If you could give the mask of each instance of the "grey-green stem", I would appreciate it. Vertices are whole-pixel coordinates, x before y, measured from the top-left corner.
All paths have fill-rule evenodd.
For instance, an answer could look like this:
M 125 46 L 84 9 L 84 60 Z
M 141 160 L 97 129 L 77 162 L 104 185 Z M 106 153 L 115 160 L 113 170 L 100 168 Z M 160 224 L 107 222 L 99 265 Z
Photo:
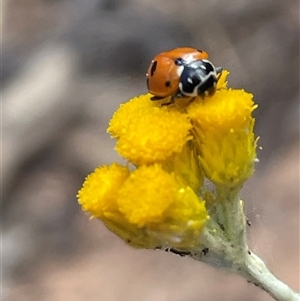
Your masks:
M 191 252 L 190 257 L 196 260 L 204 262 L 215 267 L 222 268 L 230 272 L 233 272 L 242 276 L 249 282 L 264 290 L 277 301 L 300 301 L 300 295 L 294 291 L 287 285 L 273 275 L 268 269 L 262 259 L 249 250 L 246 240 L 246 218 L 244 213 L 243 204 L 238 195 L 238 190 L 220 189 L 218 192 L 218 202 L 211 207 L 210 218 L 205 229 L 199 238 L 199 245 Z

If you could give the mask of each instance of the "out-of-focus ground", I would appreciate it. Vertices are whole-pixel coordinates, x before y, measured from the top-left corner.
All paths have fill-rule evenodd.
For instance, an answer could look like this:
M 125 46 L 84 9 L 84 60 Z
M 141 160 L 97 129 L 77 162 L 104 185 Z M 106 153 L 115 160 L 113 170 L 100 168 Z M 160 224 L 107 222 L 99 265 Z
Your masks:
M 159 251 L 136 250 L 129 247 L 112 234 L 97 220 L 90 220 L 77 205 L 76 194 L 86 175 L 99 165 L 120 160 L 113 150 L 114 142 L 106 133 L 107 124 L 114 110 L 123 102 L 136 95 L 146 92 L 144 74 L 152 57 L 163 50 L 178 46 L 189 45 L 207 50 L 213 63 L 230 70 L 229 85 L 243 88 L 253 93 L 258 104 L 256 132 L 261 136 L 259 143 L 264 149 L 259 151 L 260 162 L 253 177 L 244 188 L 244 198 L 248 216 L 253 225 L 249 228 L 249 243 L 252 249 L 264 258 L 272 271 L 294 289 L 299 290 L 299 2 L 295 0 L 251 0 L 204 1 L 114 0 L 2 0 L 2 111 L 2 300 L 17 301 L 70 301 L 88 300 L 93 301 L 147 301 L 249 300 L 265 301 L 273 299 L 243 279 L 191 260 Z

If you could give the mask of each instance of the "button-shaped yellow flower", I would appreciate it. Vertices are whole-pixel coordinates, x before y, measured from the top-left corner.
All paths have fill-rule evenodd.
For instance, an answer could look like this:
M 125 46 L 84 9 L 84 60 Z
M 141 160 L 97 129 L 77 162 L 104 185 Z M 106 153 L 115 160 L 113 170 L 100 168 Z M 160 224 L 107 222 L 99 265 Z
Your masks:
M 113 137 L 117 138 L 117 142 L 116 149 L 121 156 L 127 159 L 135 165 L 150 164 L 164 161 L 174 154 L 181 152 L 183 147 L 188 140 L 193 139 L 190 130 L 192 127 L 188 115 L 183 113 L 172 107 L 160 107 L 154 102 L 150 100 L 151 95 L 147 94 L 134 98 L 130 101 L 120 106 L 111 120 L 109 126 L 108 131 Z
M 129 171 L 127 167 L 124 167 L 116 163 L 109 166 L 103 166 L 96 168 L 94 172 L 87 176 L 84 183 L 82 188 L 79 191 L 77 196 L 81 205 L 83 210 L 89 212 L 93 217 L 102 218 L 108 213 L 115 212 L 117 211 L 116 203 L 116 199 L 117 193 L 125 181 L 129 176 Z
M 200 153 L 200 161 L 206 176 L 213 182 L 218 185 L 230 187 L 237 187 L 243 183 L 254 171 L 254 164 L 256 157 L 256 140 L 254 136 L 253 129 L 255 121 L 251 114 L 253 110 L 257 107 L 252 100 L 252 94 L 248 93 L 243 90 L 223 89 L 216 92 L 214 96 L 203 99 L 198 98 L 188 107 L 188 113 L 194 125 L 195 143 L 197 143 Z
M 138 227 L 134 224 L 130 223 L 120 211 L 118 206 L 117 197 L 120 189 L 130 174 L 128 168 L 115 163 L 109 166 L 103 166 L 99 167 L 85 179 L 83 186 L 79 191 L 77 196 L 83 210 L 89 213 L 93 217 L 100 218 L 106 227 L 117 235 L 127 243 L 138 248 L 156 248 L 161 246 L 161 242 L 155 238 L 148 235 L 143 229 Z

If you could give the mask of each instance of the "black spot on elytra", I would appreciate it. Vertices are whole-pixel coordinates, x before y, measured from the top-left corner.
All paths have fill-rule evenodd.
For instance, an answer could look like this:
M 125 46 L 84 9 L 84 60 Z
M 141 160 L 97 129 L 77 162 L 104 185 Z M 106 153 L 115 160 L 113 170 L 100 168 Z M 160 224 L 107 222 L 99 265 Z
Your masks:
M 165 83 L 165 87 L 170 87 L 171 86 L 171 82 L 170 81 L 166 81 Z
M 157 61 L 154 61 L 151 67 L 150 74 L 152 76 L 153 76 L 156 70 L 157 66 Z
M 175 65 L 180 66 L 184 65 L 185 61 L 181 58 L 178 58 L 174 60 Z

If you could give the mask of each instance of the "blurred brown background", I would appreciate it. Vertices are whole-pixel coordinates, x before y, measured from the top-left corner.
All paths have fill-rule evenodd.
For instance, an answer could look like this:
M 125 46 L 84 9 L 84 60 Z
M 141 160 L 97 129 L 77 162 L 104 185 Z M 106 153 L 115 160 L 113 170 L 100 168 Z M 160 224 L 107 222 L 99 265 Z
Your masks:
M 136 95 L 146 92 L 145 73 L 151 58 L 160 51 L 179 46 L 192 46 L 209 51 L 212 62 L 230 70 L 229 85 L 253 92 L 260 109 L 256 110 L 257 130 L 263 150 L 259 151 L 260 162 L 254 176 L 244 188 L 247 214 L 252 223 L 249 232 L 249 243 L 252 249 L 264 258 L 272 271 L 294 289 L 299 290 L 299 2 L 295 0 L 224 0 L 204 1 L 184 0 L 180 1 L 138 0 L 2 0 L 3 31 L 2 64 L 2 191 L 3 299 L 11 301 L 55 300 L 124 301 L 272 300 L 269 296 L 240 278 L 186 258 L 158 251 L 133 250 L 103 227 L 100 221 L 91 220 L 80 210 L 75 196 L 86 175 L 99 165 L 120 160 L 113 150 L 114 142 L 106 133 L 107 124 L 114 110 L 123 102 Z

